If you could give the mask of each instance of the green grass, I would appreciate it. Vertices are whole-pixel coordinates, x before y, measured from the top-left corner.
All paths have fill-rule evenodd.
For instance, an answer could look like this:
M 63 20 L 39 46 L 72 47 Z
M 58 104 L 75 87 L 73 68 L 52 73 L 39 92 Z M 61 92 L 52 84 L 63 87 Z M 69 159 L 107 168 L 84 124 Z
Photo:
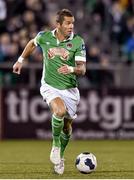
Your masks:
M 2 179 L 6 178 L 15 179 L 62 179 L 68 178 L 69 179 L 99 179 L 104 178 L 102 179 L 119 178 L 127 178 L 134 179 L 134 141 L 100 141 L 71 141 L 67 149 L 65 156 L 66 159 L 65 164 L 65 171 L 64 175 L 58 175 L 54 174 L 52 165 L 49 160 L 49 155 L 51 148 L 51 141 L 23 141 L 0 141 L 0 178 Z M 74 163 L 77 155 L 85 151 L 89 151 L 95 154 L 97 158 L 98 164 L 96 171 L 90 174 L 83 174 L 79 173 L 75 167 Z

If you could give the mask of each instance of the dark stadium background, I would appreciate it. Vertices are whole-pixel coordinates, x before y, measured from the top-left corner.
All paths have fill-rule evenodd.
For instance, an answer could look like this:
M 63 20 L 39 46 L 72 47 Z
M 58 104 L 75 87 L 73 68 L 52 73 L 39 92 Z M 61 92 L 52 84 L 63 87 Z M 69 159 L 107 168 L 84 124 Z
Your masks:
M 42 100 L 39 92 L 42 69 L 42 58 L 41 51 L 38 47 L 35 52 L 30 56 L 26 63 L 21 75 L 19 76 L 12 73 L 12 66 L 19 56 L 29 39 L 34 38 L 39 31 L 55 28 L 55 13 L 62 8 L 69 8 L 74 13 L 75 19 L 75 32 L 81 35 L 85 39 L 87 54 L 87 71 L 86 76 L 78 78 L 81 95 L 81 101 L 78 110 L 78 117 L 74 123 L 74 138 L 95 139 L 103 139 L 107 138 L 114 139 L 134 139 L 134 112 L 134 83 L 133 79 L 134 73 L 133 65 L 134 57 L 134 5 L 132 0 L 121 0 L 80 0 L 76 1 L 68 0 L 64 1 L 60 0 L 57 1 L 53 0 L 20 0 L 16 1 L 12 0 L 1 1 L 0 2 L 0 98 L 0 110 L 1 138 L 51 138 L 50 125 L 50 115 L 48 109 Z M 35 105 L 29 102 L 34 100 Z M 33 110 L 33 115 L 29 115 Z M 23 104 L 26 104 L 25 108 Z

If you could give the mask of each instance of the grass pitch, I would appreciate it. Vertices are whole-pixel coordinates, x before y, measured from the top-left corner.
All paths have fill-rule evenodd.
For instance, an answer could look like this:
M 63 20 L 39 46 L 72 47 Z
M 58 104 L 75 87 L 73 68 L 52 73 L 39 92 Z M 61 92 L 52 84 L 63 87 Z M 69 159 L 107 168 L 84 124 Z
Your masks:
M 71 141 L 69 145 L 65 154 L 65 173 L 62 175 L 58 175 L 53 172 L 53 167 L 49 160 L 49 155 L 51 148 L 51 141 L 32 141 L 28 140 L 28 141 L 21 140 L 19 141 L 0 141 L 0 178 L 3 179 L 34 179 L 93 179 L 99 179 L 104 178 L 102 179 L 123 178 L 127 178 L 134 179 L 134 141 L 126 141 L 120 140 L 122 141 L 116 140 L 118 141 L 110 140 L 112 141 L 104 140 L 106 141 L 101 140 L 97 141 Z M 96 171 L 90 174 L 83 174 L 79 173 L 75 167 L 74 163 L 77 155 L 84 151 L 88 151 L 93 153 L 97 156 L 98 166 Z

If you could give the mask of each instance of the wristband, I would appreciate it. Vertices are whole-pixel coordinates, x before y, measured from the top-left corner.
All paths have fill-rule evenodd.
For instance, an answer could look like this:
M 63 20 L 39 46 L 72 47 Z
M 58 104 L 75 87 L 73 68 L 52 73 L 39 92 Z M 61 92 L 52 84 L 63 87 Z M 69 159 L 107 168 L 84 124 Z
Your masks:
M 18 59 L 19 64 L 20 63 L 23 63 L 24 59 L 21 55 Z
M 74 67 L 70 66 L 68 66 L 68 71 L 69 69 L 70 73 L 73 73 L 74 71 Z

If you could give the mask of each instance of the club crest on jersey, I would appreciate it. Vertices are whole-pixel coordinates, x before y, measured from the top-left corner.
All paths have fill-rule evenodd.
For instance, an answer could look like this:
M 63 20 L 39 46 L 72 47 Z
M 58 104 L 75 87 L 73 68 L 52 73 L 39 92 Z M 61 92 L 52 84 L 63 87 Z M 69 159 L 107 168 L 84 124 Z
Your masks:
M 69 42 L 69 43 L 66 44 L 67 49 L 70 50 L 73 46 L 73 44 Z
M 67 50 L 63 48 L 56 47 L 54 48 L 50 48 L 48 51 L 48 55 L 49 59 L 52 59 L 56 56 L 61 56 L 59 57 L 63 60 L 67 60 L 69 56 L 69 51 L 67 51 Z

